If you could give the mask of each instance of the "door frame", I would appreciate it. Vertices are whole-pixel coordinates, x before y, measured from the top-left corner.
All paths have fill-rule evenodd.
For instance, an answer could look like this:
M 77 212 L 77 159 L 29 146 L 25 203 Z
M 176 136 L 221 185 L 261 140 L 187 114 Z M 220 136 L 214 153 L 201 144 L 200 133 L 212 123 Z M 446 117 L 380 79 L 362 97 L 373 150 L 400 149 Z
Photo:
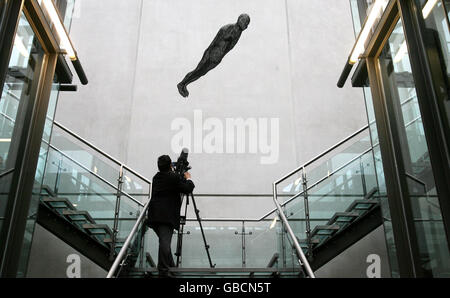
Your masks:
M 448 151 L 446 146 L 445 131 L 442 130 L 441 119 L 435 116 L 440 113 L 435 104 L 437 100 L 434 88 L 430 88 L 433 84 L 433 78 L 425 51 L 426 45 L 423 38 L 423 18 L 417 15 L 417 3 L 413 0 L 391 0 L 373 34 L 363 55 L 366 61 L 372 95 L 386 184 L 389 206 L 392 219 L 393 231 L 400 277 L 423 277 L 424 273 L 421 268 L 417 236 L 414 224 L 409 194 L 404 161 L 400 151 L 395 149 L 400 146 L 395 125 L 395 115 L 386 101 L 378 59 L 379 55 L 386 43 L 399 19 L 401 19 L 408 48 L 413 76 L 416 86 L 416 91 L 426 139 L 440 204 L 447 240 L 449 244 L 449 222 L 450 218 L 449 206 L 450 190 L 448 181 L 450 181 Z
M 52 31 L 37 0 L 15 0 L 7 2 L 7 15 L 4 27 L 0 28 L 1 39 L 6 42 L 0 53 L 0 91 L 2 91 L 21 13 L 23 12 L 45 52 L 42 63 L 36 70 L 39 74 L 39 79 L 32 83 L 31 96 L 27 103 L 22 103 L 18 111 L 22 120 L 20 124 L 22 127 L 18 138 L 11 142 L 12 149 L 17 153 L 11 164 L 13 170 L 9 175 L 10 183 L 7 199 L 5 216 L 0 233 L 0 277 L 16 277 L 21 259 L 29 256 L 22 256 L 22 248 L 32 195 L 33 187 L 50 95 L 52 87 L 58 55 L 62 52 L 59 47 L 59 43 Z

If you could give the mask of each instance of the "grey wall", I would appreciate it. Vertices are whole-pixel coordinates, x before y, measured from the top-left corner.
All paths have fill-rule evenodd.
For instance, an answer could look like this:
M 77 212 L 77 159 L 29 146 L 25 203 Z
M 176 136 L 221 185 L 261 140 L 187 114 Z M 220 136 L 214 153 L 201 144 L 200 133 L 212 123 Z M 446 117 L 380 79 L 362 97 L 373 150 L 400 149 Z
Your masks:
M 383 278 L 387 278 L 391 277 L 391 273 L 385 239 L 384 227 L 382 225 L 351 246 L 346 250 L 316 271 L 315 272 L 317 278 L 364 278 L 377 276 Z
M 78 93 L 61 93 L 56 117 L 58 121 L 146 176 L 151 178 L 156 171 L 156 160 L 159 155 L 169 153 L 174 159 L 180 152 L 172 152 L 171 142 L 178 131 L 170 129 L 175 118 L 185 118 L 193 124 L 195 110 L 201 110 L 204 119 L 213 117 L 224 123 L 226 118 L 279 119 L 279 158 L 274 164 L 261 164 L 262 153 L 193 153 L 190 158 L 197 193 L 271 193 L 271 183 L 289 170 L 313 157 L 366 124 L 366 120 L 362 92 L 347 85 L 344 89 L 337 89 L 336 83 L 354 40 L 349 2 L 332 0 L 311 1 L 307 0 L 110 0 L 79 0 L 72 26 L 71 35 L 90 81 L 89 85 L 80 87 Z M 242 11 L 251 15 L 251 24 L 235 48 L 225 57 L 220 66 L 189 87 L 190 97 L 186 100 L 178 94 L 176 84 L 197 65 L 203 53 L 221 26 L 235 21 Z M 228 216 L 238 217 L 260 215 L 274 207 L 270 198 L 238 199 L 212 198 L 201 204 L 202 214 L 207 217 Z
M 51 233 L 38 224 L 36 224 L 29 258 L 27 278 L 64 278 L 70 277 L 93 278 L 103 278 L 107 275 L 106 271 L 88 259 Z

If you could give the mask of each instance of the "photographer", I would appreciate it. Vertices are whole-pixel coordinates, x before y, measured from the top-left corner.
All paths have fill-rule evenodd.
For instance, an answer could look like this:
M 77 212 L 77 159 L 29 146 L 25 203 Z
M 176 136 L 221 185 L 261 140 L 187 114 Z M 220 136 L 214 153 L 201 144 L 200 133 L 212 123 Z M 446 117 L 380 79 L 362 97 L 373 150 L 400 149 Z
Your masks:
M 178 230 L 180 223 L 181 194 L 190 194 L 195 187 L 194 183 L 190 180 L 191 176 L 188 172 L 184 173 L 184 179 L 178 175 L 173 171 L 171 159 L 168 155 L 163 155 L 158 158 L 158 167 L 159 171 L 153 178 L 152 194 L 148 212 L 148 224 L 155 232 L 158 236 L 159 240 L 158 263 L 158 268 L 160 276 L 165 277 L 169 276 L 168 267 L 175 267 L 171 249 L 171 242 L 174 229 Z

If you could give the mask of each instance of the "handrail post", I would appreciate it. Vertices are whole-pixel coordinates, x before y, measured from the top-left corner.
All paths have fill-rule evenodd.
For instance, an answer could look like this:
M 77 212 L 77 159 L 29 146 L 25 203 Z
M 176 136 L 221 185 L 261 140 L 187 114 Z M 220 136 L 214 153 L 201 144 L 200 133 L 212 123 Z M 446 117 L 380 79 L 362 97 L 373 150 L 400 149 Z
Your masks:
M 286 249 L 286 243 L 285 236 L 287 232 L 287 231 L 285 228 L 284 222 L 282 220 L 281 225 L 281 237 L 282 255 L 283 267 L 286 268 L 287 266 Z
M 302 179 L 304 198 L 304 205 L 305 215 L 306 233 L 306 237 L 308 248 L 308 256 L 311 261 L 312 257 L 312 253 L 311 232 L 310 221 L 309 202 L 308 193 L 307 180 L 305 167 L 303 167 L 302 174 Z
M 120 264 L 120 263 L 124 258 L 133 237 L 136 233 L 138 230 L 139 226 L 143 220 L 146 215 L 148 208 L 149 208 L 150 198 L 149 199 L 144 207 L 142 212 L 136 222 L 126 240 L 123 246 L 115 260 L 111 268 L 108 273 L 107 278 L 112 278 L 117 269 Z
M 114 258 L 118 232 L 118 225 L 120 210 L 120 204 L 121 196 L 123 181 L 123 165 L 121 165 L 119 172 L 116 200 L 114 218 L 112 239 L 110 253 L 110 261 Z
M 252 235 L 252 232 L 246 233 L 245 228 L 245 222 L 243 219 L 242 224 L 242 226 L 241 233 L 237 232 L 239 231 L 235 231 L 235 235 L 240 235 L 241 237 L 241 244 L 242 262 L 242 268 L 246 268 L 246 241 L 245 236 L 248 235 Z
M 292 240 L 296 250 L 299 257 L 298 261 L 301 267 L 302 266 L 306 271 L 306 272 L 310 278 L 315 278 L 315 276 L 310 266 L 308 261 L 305 256 L 295 235 L 292 229 L 289 224 L 287 219 L 277 199 L 277 196 L 276 183 L 273 183 L 273 199 L 276 206 L 278 210 L 279 215 L 281 219 L 284 223 L 286 227 L 288 233 Z
M 58 193 L 60 180 L 61 172 L 62 170 L 66 170 L 64 169 L 62 169 L 62 165 L 63 157 L 61 154 L 61 157 L 59 161 L 58 162 L 57 168 L 58 168 L 56 175 L 54 191 L 55 195 L 59 194 Z
M 361 156 L 360 159 L 360 168 L 361 180 L 363 192 L 363 195 L 366 196 L 367 194 L 367 189 L 365 177 L 365 174 L 363 160 L 363 156 Z
M 242 265 L 244 269 L 246 266 L 246 257 L 245 236 L 245 223 L 243 220 L 242 225 Z

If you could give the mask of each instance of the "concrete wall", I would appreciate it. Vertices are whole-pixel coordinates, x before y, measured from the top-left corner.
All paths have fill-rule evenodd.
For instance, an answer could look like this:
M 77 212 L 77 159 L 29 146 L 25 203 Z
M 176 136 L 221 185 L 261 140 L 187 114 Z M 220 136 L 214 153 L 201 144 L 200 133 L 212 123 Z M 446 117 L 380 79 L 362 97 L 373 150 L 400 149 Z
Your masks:
M 382 225 L 348 248 L 343 252 L 317 270 L 315 272 L 317 278 L 374 278 L 387 278 L 391 277 L 391 273 L 385 239 L 384 227 Z
M 274 135 L 279 137 L 277 148 L 279 157 L 274 163 L 262 164 L 262 151 L 239 153 L 206 153 L 203 147 L 195 148 L 195 137 L 193 132 L 190 162 L 197 193 L 271 193 L 271 183 L 289 170 L 313 157 L 366 124 L 366 118 L 362 92 L 349 86 L 338 90 L 336 84 L 354 40 L 349 2 L 332 0 L 311 1 L 307 0 L 116 0 L 79 0 L 72 25 L 71 35 L 90 81 L 89 85 L 80 87 L 78 92 L 60 94 L 56 120 L 149 178 L 156 172 L 156 158 L 162 154 L 170 154 L 173 159 L 180 153 L 172 150 L 171 143 L 179 132 L 171 127 L 184 119 L 194 127 L 194 113 L 203 117 L 200 129 L 207 118 L 215 118 L 209 122 L 225 125 L 226 118 L 262 120 L 279 119 L 279 128 Z M 226 56 L 218 67 L 188 87 L 191 96 L 184 100 L 177 92 L 176 84 L 195 66 L 221 26 L 234 22 L 243 11 L 251 15 L 251 23 L 234 49 Z M 204 217 L 230 216 L 234 217 L 260 215 L 274 207 L 270 198 L 246 198 L 245 208 L 241 208 L 243 199 L 212 198 L 200 206 Z M 215 139 L 225 148 L 228 141 L 225 137 Z M 204 130 L 201 134 L 205 137 L 212 131 Z M 261 133 L 263 127 L 258 125 L 257 129 Z
M 38 224 L 36 224 L 29 260 L 27 278 L 106 278 L 107 272 L 54 235 Z

